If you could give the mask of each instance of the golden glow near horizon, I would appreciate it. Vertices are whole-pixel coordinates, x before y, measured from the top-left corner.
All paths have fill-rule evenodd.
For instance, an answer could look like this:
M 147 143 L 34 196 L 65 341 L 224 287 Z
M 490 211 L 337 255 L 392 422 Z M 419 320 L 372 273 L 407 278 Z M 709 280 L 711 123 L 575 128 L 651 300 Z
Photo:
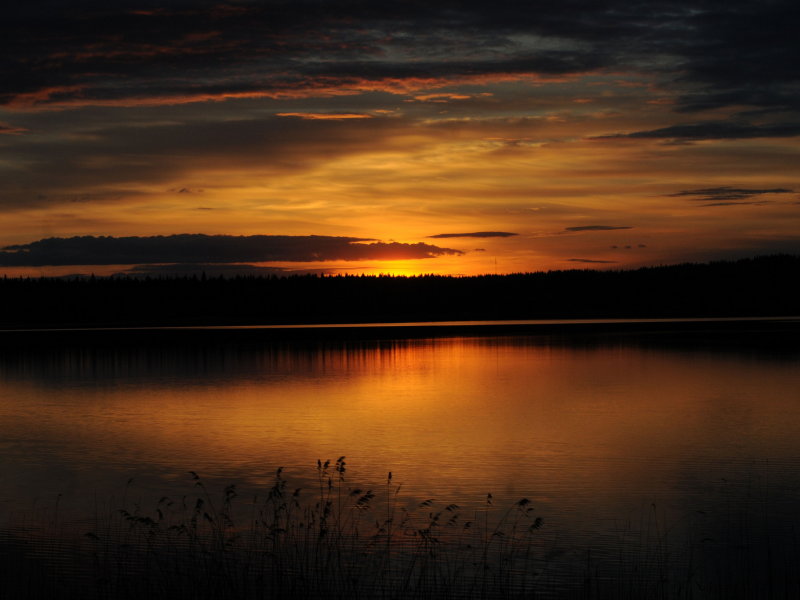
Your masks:
M 384 76 L 377 78 L 321 74 L 290 82 L 271 70 L 261 91 L 196 92 L 163 76 L 178 88 L 161 96 L 143 89 L 135 93 L 109 79 L 111 99 L 93 91 L 96 81 L 12 91 L 0 106 L 0 210 L 3 220 L 0 247 L 53 237 L 170 235 L 174 234 L 346 236 L 406 244 L 422 243 L 462 251 L 425 259 L 271 262 L 255 266 L 332 272 L 476 274 L 499 273 L 570 268 L 622 268 L 800 251 L 800 145 L 793 119 L 776 113 L 750 116 L 759 98 L 725 101 L 712 87 L 740 85 L 725 81 L 685 83 L 668 75 L 670 60 L 691 71 L 692 65 L 667 54 L 650 56 L 623 45 L 630 61 L 603 67 L 552 67 L 553 72 L 521 67 L 536 51 L 584 59 L 578 38 L 519 32 L 507 40 L 510 64 L 486 74 Z M 12 276 L 123 272 L 136 264 L 112 265 L 12 266 L 9 261 L 0 271 Z M 491 56 L 426 41 L 451 60 L 469 60 L 488 70 Z M 413 50 L 376 38 L 386 64 L 412 64 Z M 431 238 L 439 233 L 512 232 L 514 237 Z M 334 56 L 344 45 L 314 50 L 321 56 Z M 431 70 L 450 68 L 448 60 L 431 59 Z M 189 31 L 182 43 L 195 44 L 203 35 Z M 80 54 L 73 66 L 78 69 L 95 54 Z M 231 35 L 245 35 L 242 23 L 231 23 Z M 203 68 L 223 82 L 212 61 Z M 207 52 L 223 52 L 207 37 Z M 780 84 L 781 63 L 771 65 Z M 145 51 L 137 59 L 149 64 Z

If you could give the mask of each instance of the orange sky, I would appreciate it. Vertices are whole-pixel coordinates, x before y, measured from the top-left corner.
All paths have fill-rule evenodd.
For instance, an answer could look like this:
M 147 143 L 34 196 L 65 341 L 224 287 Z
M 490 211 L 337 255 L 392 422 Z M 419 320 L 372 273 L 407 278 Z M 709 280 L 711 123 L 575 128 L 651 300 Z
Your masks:
M 83 37 L 65 37 L 67 24 L 41 26 L 39 45 L 21 44 L 3 63 L 9 76 L 0 92 L 0 246 L 25 245 L 45 238 L 85 236 L 229 235 L 346 236 L 406 244 L 421 243 L 463 251 L 424 259 L 247 263 L 262 266 L 333 271 L 469 274 L 575 268 L 622 268 L 800 251 L 800 125 L 790 92 L 799 80 L 790 58 L 798 45 L 776 33 L 771 45 L 754 41 L 736 46 L 736 28 L 705 31 L 739 60 L 739 78 L 726 74 L 727 54 L 704 56 L 701 45 L 664 35 L 651 39 L 643 32 L 619 38 L 613 52 L 591 54 L 601 43 L 581 29 L 580 18 L 554 12 L 547 28 L 527 14 L 493 24 L 472 20 L 484 9 L 468 4 L 449 21 L 429 25 L 423 7 L 399 21 L 371 13 L 350 15 L 363 27 L 345 27 L 340 16 L 281 14 L 291 26 L 267 26 L 259 18 L 275 17 L 276 7 L 208 7 L 183 15 L 181 35 L 161 40 L 157 23 L 183 11 L 178 4 L 160 14 L 120 10 L 118 21 L 86 9 Z M 9 276 L 123 272 L 140 262 L 134 257 L 124 264 L 16 264 L 11 258 L 0 264 Z M 751 14 L 734 2 L 727 17 L 774 27 L 782 14 Z M 440 233 L 507 232 L 515 236 L 429 238 Z M 760 72 L 746 58 L 766 60 L 774 50 L 783 52 Z M 677 18 L 686 24 L 696 17 L 676 3 Z M 256 33 L 277 44 L 285 55 L 263 45 Z M 609 22 L 627 32 L 626 16 Z M 418 47 L 397 42 L 401 35 L 417 40 Z M 23 11 L 20 22 L 38 22 Z M 243 10 L 250 21 L 236 20 Z

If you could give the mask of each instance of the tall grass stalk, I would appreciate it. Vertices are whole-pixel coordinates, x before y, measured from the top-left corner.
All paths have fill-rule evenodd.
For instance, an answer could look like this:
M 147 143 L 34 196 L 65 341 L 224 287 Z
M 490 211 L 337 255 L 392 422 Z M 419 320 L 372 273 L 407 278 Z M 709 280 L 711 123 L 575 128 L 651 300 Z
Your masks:
M 190 473 L 197 494 L 174 501 L 164 496 L 149 510 L 127 499 L 127 490 L 119 505 L 112 502 L 98 511 L 82 536 L 71 535 L 54 510 L 0 531 L 0 599 L 185 599 L 468 600 L 548 598 L 655 600 L 800 597 L 798 553 L 793 531 L 789 547 L 775 545 L 764 510 L 764 531 L 756 529 L 748 513 L 732 519 L 742 525 L 735 530 L 716 531 L 704 514 L 698 512 L 671 524 L 655 504 L 641 511 L 638 522 L 630 518 L 613 533 L 616 553 L 580 551 L 543 542 L 539 532 L 543 522 L 526 498 L 502 509 L 493 505 L 491 496 L 467 518 L 459 506 L 427 499 L 410 510 L 390 472 L 382 493 L 348 486 L 345 458 L 317 463 L 317 483 L 310 495 L 290 487 L 279 468 L 272 485 L 261 497 L 241 498 L 232 484 L 218 496 L 209 492 L 198 474 Z
M 265 496 L 242 501 L 233 485 L 224 488 L 221 498 L 215 501 L 196 472 L 191 474 L 198 493 L 194 501 L 162 498 L 149 513 L 138 502 L 99 510 L 92 527 L 81 543 L 74 541 L 67 557 L 62 548 L 50 544 L 41 561 L 29 561 L 18 545 L 30 544 L 29 530 L 17 531 L 0 544 L 9 557 L 0 557 L 2 564 L 11 565 L 11 555 L 26 563 L 26 569 L 0 569 L 1 598 L 67 597 L 98 598 L 242 599 L 279 598 L 374 599 L 515 597 L 534 584 L 532 541 L 543 520 L 533 517 L 529 501 L 522 500 L 511 507 L 491 532 L 485 532 L 473 521 L 464 521 L 455 503 L 441 506 L 431 498 L 412 510 L 399 506 L 400 487 L 387 478 L 385 507 L 379 509 L 375 492 L 346 486 L 344 459 L 318 463 L 318 489 L 314 498 L 305 498 L 300 489 L 289 489 L 280 468 Z M 70 586 L 48 585 L 45 581 L 70 581 Z M 45 527 L 56 539 L 55 525 Z

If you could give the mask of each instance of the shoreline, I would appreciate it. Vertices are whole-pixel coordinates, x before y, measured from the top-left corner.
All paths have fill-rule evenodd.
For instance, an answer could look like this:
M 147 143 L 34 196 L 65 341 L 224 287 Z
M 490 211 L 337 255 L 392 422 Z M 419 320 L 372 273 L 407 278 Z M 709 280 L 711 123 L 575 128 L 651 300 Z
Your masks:
M 184 344 L 367 341 L 376 341 L 449 338 L 529 336 L 550 336 L 589 337 L 614 335 L 698 338 L 706 341 L 719 340 L 769 342 L 782 346 L 800 347 L 800 317 L 753 317 L 727 318 L 633 319 L 583 319 L 484 321 L 449 321 L 392 323 L 226 326 L 177 326 L 125 327 L 113 326 L 85 328 L 19 329 L 0 330 L 0 348 L 11 348 L 73 345 Z

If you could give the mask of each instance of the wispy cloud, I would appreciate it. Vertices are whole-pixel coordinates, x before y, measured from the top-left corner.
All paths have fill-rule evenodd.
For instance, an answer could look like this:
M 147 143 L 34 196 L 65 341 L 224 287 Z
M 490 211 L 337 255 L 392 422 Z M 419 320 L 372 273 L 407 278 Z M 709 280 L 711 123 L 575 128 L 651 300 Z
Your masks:
M 661 139 L 679 142 L 690 142 L 708 140 L 726 140 L 768 138 L 783 138 L 800 136 L 800 123 L 749 124 L 726 121 L 711 121 L 698 123 L 682 124 L 650 130 L 639 131 L 628 133 L 617 133 L 593 137 L 589 139 L 607 139 L 620 138 L 643 139 Z
M 735 206 L 762 205 L 773 204 L 773 202 L 765 200 L 760 201 L 746 202 L 722 202 L 710 203 L 699 205 L 701 207 L 714 207 Z
M 571 259 L 566 259 L 570 262 L 582 263 L 597 264 L 613 264 L 618 261 L 596 260 L 592 259 L 576 258 Z
M 284 276 L 322 273 L 328 275 L 340 272 L 341 268 L 333 269 L 321 267 L 313 268 L 293 269 L 237 263 L 221 264 L 210 263 L 196 264 L 184 263 L 186 264 L 150 264 L 136 265 L 114 274 L 116 276 L 132 275 L 142 277 L 148 276 L 152 277 L 167 276 L 200 276 L 203 272 L 209 277 L 217 277 L 221 275 L 228 277 L 240 275 L 245 276 L 253 275 L 260 276 L 269 276 L 273 275 Z
M 450 100 L 464 100 L 472 98 L 472 95 L 443 93 L 435 93 L 433 94 L 418 95 L 414 97 L 415 100 L 423 102 L 429 101 L 436 102 L 446 102 Z
M 367 119 L 372 118 L 372 115 L 367 114 L 347 113 L 322 113 L 300 112 L 289 112 L 287 113 L 277 113 L 277 116 L 284 117 L 297 117 L 309 120 L 337 120 L 360 119 Z
M 462 238 L 492 238 L 496 237 L 505 238 L 519 235 L 517 233 L 503 232 L 490 232 L 454 233 L 446 233 L 428 236 L 428 239 Z
M 19 135 L 30 130 L 20 127 L 16 127 L 4 122 L 0 122 L 0 134 L 13 135 Z
M 772 204 L 774 200 L 760 199 L 763 196 L 789 194 L 793 194 L 795 190 L 784 188 L 770 188 L 758 189 L 721 186 L 721 187 L 686 190 L 667 195 L 667 197 L 685 197 L 691 201 L 706 202 L 699 207 L 747 206 Z
M 587 226 L 579 226 L 569 227 L 565 228 L 565 231 L 577 232 L 588 231 L 606 231 L 621 230 L 632 229 L 632 226 L 615 226 L 593 225 Z
M 794 189 L 782 188 L 764 188 L 760 189 L 748 188 L 739 188 L 727 186 L 719 186 L 721 187 L 694 189 L 692 190 L 683 190 L 666 196 L 671 197 L 687 197 L 692 200 L 699 201 L 732 201 L 747 200 L 754 197 L 771 194 L 789 194 L 794 193 Z
M 172 188 L 167 190 L 168 192 L 173 193 L 189 194 L 200 193 L 204 192 L 204 189 L 189 188 L 185 187 L 183 188 Z

